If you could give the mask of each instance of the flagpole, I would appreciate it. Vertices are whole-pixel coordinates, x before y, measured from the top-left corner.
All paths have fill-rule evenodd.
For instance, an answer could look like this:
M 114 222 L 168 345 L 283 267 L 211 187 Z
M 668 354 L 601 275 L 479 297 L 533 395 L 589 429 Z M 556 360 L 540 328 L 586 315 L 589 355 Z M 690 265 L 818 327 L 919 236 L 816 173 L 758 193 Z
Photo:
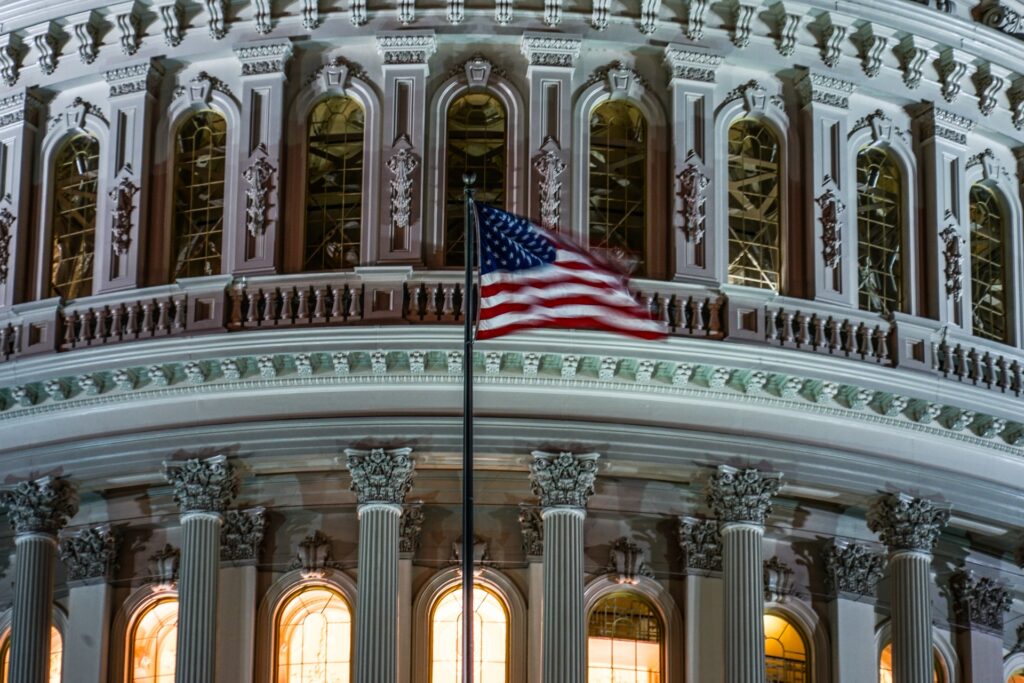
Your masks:
M 474 626 L 473 581 L 474 561 L 473 454 L 473 325 L 475 321 L 475 300 L 473 288 L 474 247 L 475 237 L 474 185 L 477 176 L 473 173 L 467 173 L 462 176 L 464 182 L 465 214 L 464 246 L 465 250 L 465 277 L 462 297 L 464 305 L 463 400 L 463 479 L 462 502 L 463 517 L 461 554 L 463 607 L 462 616 L 462 683 L 474 683 Z

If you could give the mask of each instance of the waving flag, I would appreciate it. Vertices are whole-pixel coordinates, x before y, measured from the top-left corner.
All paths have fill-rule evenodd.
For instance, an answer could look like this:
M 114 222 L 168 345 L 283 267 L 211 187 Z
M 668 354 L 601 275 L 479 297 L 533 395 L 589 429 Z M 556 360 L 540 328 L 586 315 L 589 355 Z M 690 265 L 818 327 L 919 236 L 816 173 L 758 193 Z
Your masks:
M 626 279 L 577 246 L 558 235 L 548 232 L 526 219 L 487 205 L 478 204 L 481 266 L 480 287 L 480 306 L 476 339 L 494 338 L 520 330 L 547 327 L 604 330 L 645 339 L 663 339 L 667 333 L 664 325 L 652 319 L 649 311 L 635 301 L 628 289 Z

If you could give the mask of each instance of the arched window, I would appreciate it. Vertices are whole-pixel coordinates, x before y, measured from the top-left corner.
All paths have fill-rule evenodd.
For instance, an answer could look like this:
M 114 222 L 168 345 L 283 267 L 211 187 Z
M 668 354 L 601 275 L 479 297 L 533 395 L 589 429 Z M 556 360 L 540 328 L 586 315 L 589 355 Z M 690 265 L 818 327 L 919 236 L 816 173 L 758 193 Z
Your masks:
M 323 586 L 304 588 L 292 596 L 279 611 L 276 627 L 276 683 L 348 683 L 351 679 L 353 626 L 351 609 L 346 601 L 338 592 Z
M 807 647 L 802 635 L 796 626 L 781 616 L 766 614 L 763 618 L 765 638 L 766 679 L 768 683 L 806 683 L 809 679 L 808 668 Z
M 306 221 L 304 270 L 331 270 L 355 267 L 360 261 L 364 152 L 365 113 L 356 99 L 346 96 L 333 96 L 319 102 L 311 111 L 308 123 Z
M 892 658 L 892 646 L 891 643 L 885 646 L 881 652 L 879 664 L 879 683 L 893 683 L 894 680 Z M 945 667 L 942 658 L 937 649 L 933 648 L 933 683 L 947 683 L 948 679 L 945 672 Z
M 451 103 L 447 115 L 445 232 L 444 237 L 444 264 L 448 266 L 463 266 L 465 257 L 464 244 L 464 186 L 462 175 L 468 172 L 476 173 L 476 200 L 501 208 L 505 206 L 507 143 L 507 112 L 498 98 L 486 92 L 467 92 Z
M 129 683 L 174 683 L 177 639 L 178 601 L 174 597 L 153 602 L 136 620 L 131 630 L 129 645 Z
M 54 175 L 53 218 L 51 234 L 51 268 L 50 273 L 51 295 L 71 299 L 92 294 L 92 288 L 98 189 L 100 145 L 97 139 L 87 134 L 78 134 L 66 141 L 56 155 Z
M 475 683 L 505 683 L 508 679 L 509 653 L 509 621 L 508 610 L 503 600 L 488 587 L 476 583 L 473 590 L 475 623 L 474 628 Z M 461 679 L 462 653 L 461 645 L 462 617 L 462 589 L 456 586 L 436 601 L 430 621 L 430 683 L 458 683 Z
M 608 100 L 596 107 L 590 117 L 589 180 L 589 244 L 591 248 L 621 250 L 628 258 L 638 260 L 636 274 L 643 274 L 646 269 L 646 255 L 647 151 L 648 139 L 646 119 L 637 107 L 625 100 Z
M 1008 679 L 1007 678 L 1007 683 L 1024 683 L 1024 668 L 1021 668 L 1012 673 Z
M 61 634 L 56 627 L 51 627 L 50 638 L 50 661 L 48 683 L 60 683 L 62 675 L 62 660 L 63 650 Z M 11 646 L 10 629 L 3 636 L 3 642 L 0 646 L 0 681 L 7 683 L 10 679 L 10 668 Z
M 768 126 L 754 119 L 742 118 L 731 125 L 728 136 L 729 216 L 729 283 L 744 285 L 779 291 L 782 268 L 780 187 L 781 183 L 780 145 L 777 137 Z
M 900 170 L 892 154 L 877 147 L 866 147 L 858 153 L 856 170 L 857 186 L 858 276 L 859 307 L 863 310 L 886 314 L 903 310 L 903 253 L 902 184 Z
M 970 218 L 971 279 L 973 334 L 986 338 L 1002 342 L 1007 340 L 1007 247 L 1005 239 L 1004 219 L 999 198 L 994 191 L 987 186 L 979 183 L 972 186 L 969 193 Z
M 632 683 L 662 683 L 664 631 L 660 618 L 651 604 L 641 596 L 631 592 L 617 592 L 602 598 L 591 611 L 588 621 L 588 683 L 617 683 L 621 681 Z
M 202 110 L 192 114 L 179 127 L 175 140 L 172 255 L 172 279 L 218 274 L 221 270 L 222 239 L 225 204 L 225 184 L 227 141 L 227 123 L 223 116 L 213 110 Z

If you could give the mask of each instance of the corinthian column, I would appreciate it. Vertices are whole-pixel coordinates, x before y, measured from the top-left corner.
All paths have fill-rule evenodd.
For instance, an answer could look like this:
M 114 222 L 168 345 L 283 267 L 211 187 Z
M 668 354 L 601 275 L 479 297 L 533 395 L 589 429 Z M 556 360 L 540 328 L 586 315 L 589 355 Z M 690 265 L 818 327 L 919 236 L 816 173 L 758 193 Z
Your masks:
M 222 518 L 224 512 L 237 494 L 238 484 L 233 468 L 223 454 L 204 460 L 195 459 L 179 463 L 165 463 L 164 475 L 174 488 L 174 498 L 181 511 L 182 544 L 179 571 L 179 610 L 175 680 L 179 683 L 212 683 L 215 677 L 217 604 Z
M 771 499 L 779 491 L 781 475 L 763 473 L 755 469 L 740 470 L 727 466 L 719 466 L 716 474 L 710 476 L 706 491 L 707 503 L 719 520 L 722 539 L 722 566 L 724 579 L 725 629 L 725 680 L 731 683 L 765 683 L 763 612 L 764 608 L 762 541 L 766 516 L 771 512 Z
M 583 591 L 583 524 L 586 504 L 594 489 L 599 454 L 548 453 L 534 450 L 531 466 L 531 479 L 533 491 L 540 499 L 543 523 L 543 614 L 542 637 L 542 682 L 547 683 L 584 683 L 586 678 L 586 636 Z
M 928 501 L 901 493 L 885 495 L 879 498 L 869 512 L 867 518 L 869 528 L 878 533 L 889 551 L 889 563 L 892 580 L 891 604 L 893 673 L 896 683 L 931 683 L 933 674 L 931 612 L 931 585 L 930 566 L 933 550 L 941 530 L 949 519 L 949 509 Z
M 347 465 L 352 477 L 351 489 L 356 492 L 359 518 L 358 578 L 356 617 L 355 683 L 396 683 L 398 662 L 398 592 L 400 521 L 405 496 L 410 488 L 414 466 L 410 448 L 388 450 L 377 448 L 370 451 L 346 449 Z
M 57 534 L 78 509 L 73 486 L 62 478 L 45 477 L 32 481 L 21 482 L 4 496 L 3 505 L 15 532 L 15 571 L 9 680 L 21 683 L 48 683 L 49 660 Z

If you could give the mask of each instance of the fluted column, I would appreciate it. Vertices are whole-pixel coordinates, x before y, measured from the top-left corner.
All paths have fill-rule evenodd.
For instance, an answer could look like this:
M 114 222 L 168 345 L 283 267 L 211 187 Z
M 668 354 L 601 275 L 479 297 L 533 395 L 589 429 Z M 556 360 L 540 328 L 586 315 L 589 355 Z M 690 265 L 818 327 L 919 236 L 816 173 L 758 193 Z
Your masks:
M 878 499 L 867 516 L 869 529 L 880 534 L 882 542 L 888 547 L 891 582 L 891 607 L 893 670 L 895 683 L 930 683 L 933 673 L 931 614 L 931 581 L 930 566 L 934 547 L 942 528 L 949 519 L 949 510 L 930 501 L 916 498 L 902 493 L 886 495 Z
M 15 532 L 15 571 L 9 680 L 21 683 L 48 683 L 50 636 L 57 541 L 57 533 L 77 511 L 74 487 L 63 478 L 44 477 L 36 480 L 21 482 L 4 496 L 4 507 Z
M 594 490 L 599 454 L 550 453 L 534 451 L 531 466 L 532 491 L 540 498 L 543 523 L 543 565 L 542 683 L 584 683 L 586 679 L 586 636 L 583 591 L 583 526 L 587 501 Z
M 165 476 L 174 488 L 174 497 L 181 511 L 181 554 L 179 568 L 179 604 L 175 680 L 179 683 L 211 683 L 215 680 L 217 609 L 222 515 L 237 493 L 238 483 L 233 468 L 224 455 L 202 460 L 190 460 L 180 463 L 165 463 Z
M 398 590 L 400 527 L 404 498 L 410 487 L 414 466 L 410 448 L 387 450 L 378 448 L 367 451 L 346 449 L 347 465 L 352 477 L 351 489 L 356 492 L 358 503 L 359 531 L 355 653 L 354 663 L 355 683 L 396 683 L 398 674 Z
M 764 473 L 754 469 L 739 470 L 728 466 L 719 466 L 717 472 L 709 478 L 706 493 L 707 503 L 719 520 L 722 540 L 722 566 L 724 582 L 725 624 L 725 680 L 731 683 L 765 683 L 763 611 L 764 607 L 762 540 L 766 515 L 771 512 L 771 500 L 780 487 L 780 475 Z
M 877 667 L 865 666 L 865 662 L 873 662 L 877 656 L 875 640 L 875 598 L 878 582 L 884 572 L 885 557 L 865 545 L 842 540 L 833 540 L 823 547 L 821 556 L 826 572 L 826 584 L 831 598 L 829 606 L 832 652 L 832 668 L 835 680 L 845 683 L 877 683 Z

